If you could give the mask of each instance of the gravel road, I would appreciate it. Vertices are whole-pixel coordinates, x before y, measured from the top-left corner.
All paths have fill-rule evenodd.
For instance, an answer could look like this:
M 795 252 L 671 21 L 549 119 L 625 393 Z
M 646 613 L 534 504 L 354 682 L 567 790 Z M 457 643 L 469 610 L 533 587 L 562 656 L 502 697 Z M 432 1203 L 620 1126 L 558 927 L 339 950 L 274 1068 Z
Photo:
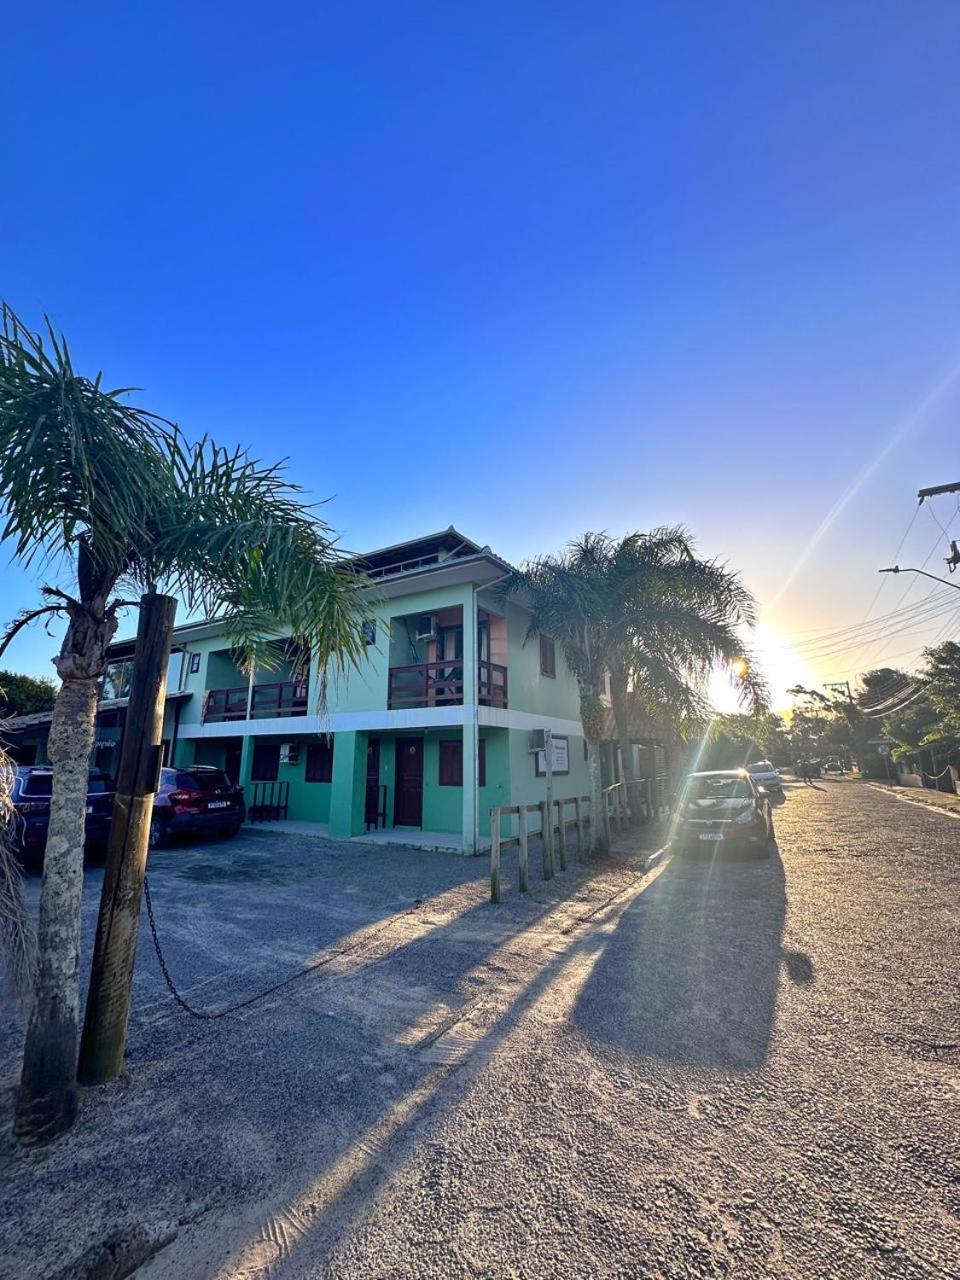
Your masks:
M 251 884 L 230 884 L 215 854 L 189 853 L 178 870 L 207 866 L 201 875 L 154 875 L 167 908 L 174 958 L 198 995 L 215 1003 L 251 976 L 224 977 L 227 956 L 249 954 L 251 936 L 269 937 L 279 914 L 288 921 L 264 968 L 330 953 L 330 965 L 266 1007 L 218 1024 L 189 1023 L 165 1003 L 148 955 L 142 958 L 128 1078 L 86 1097 L 80 1128 L 38 1165 L 32 1156 L 9 1159 L 1 1192 L 0 1275 L 45 1276 L 111 1224 L 180 1219 L 179 1237 L 141 1270 L 144 1280 L 424 1277 L 768 1277 L 953 1277 L 960 1273 L 960 1030 L 958 908 L 960 822 L 855 783 L 824 782 L 822 789 L 792 788 L 776 816 L 781 856 L 767 862 L 663 857 L 645 874 L 639 859 L 570 872 L 494 909 L 486 905 L 480 866 L 437 855 L 370 854 L 369 877 L 358 878 L 352 858 L 267 852 L 251 836 L 243 850 Z

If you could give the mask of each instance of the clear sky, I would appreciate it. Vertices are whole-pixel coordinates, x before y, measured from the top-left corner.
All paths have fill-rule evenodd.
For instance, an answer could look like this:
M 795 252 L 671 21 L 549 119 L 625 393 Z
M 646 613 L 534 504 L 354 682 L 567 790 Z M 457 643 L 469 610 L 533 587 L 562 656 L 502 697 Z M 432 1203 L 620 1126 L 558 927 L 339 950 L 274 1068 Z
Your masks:
M 5 136 L 0 223 L 0 292 L 30 321 L 48 312 L 69 337 L 78 364 L 116 384 L 142 386 L 141 404 L 268 458 L 285 455 L 351 549 L 366 549 L 451 524 L 517 561 L 588 529 L 625 530 L 684 520 L 704 551 L 739 566 L 764 607 L 774 681 L 851 675 L 876 652 L 847 652 L 812 664 L 783 645 L 862 620 L 913 510 L 917 486 L 959 479 L 960 329 L 959 6 L 951 0 L 777 3 L 507 2 L 500 3 L 52 4 L 40 1 L 7 9 L 1 49 Z M 5 562 L 0 569 L 0 610 L 7 618 L 36 598 L 36 582 Z M 54 644 L 40 629 L 8 651 L 6 666 L 44 673 Z M 939 530 L 922 509 L 899 558 L 919 565 Z M 878 463 L 812 548 L 824 519 L 877 458 Z M 890 657 L 940 631 L 942 618 L 926 634 L 886 638 Z M 907 581 L 886 586 L 874 614 L 895 608 Z M 944 525 L 957 510 L 953 498 L 934 508 Z

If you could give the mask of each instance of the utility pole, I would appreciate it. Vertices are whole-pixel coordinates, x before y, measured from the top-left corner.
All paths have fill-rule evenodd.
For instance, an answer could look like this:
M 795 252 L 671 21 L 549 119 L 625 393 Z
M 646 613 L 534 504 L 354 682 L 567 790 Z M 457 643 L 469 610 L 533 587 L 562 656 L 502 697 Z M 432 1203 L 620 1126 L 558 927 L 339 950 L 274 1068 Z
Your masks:
M 142 893 L 154 796 L 159 779 L 167 665 L 177 602 L 174 598 L 149 592 L 141 600 L 132 682 L 118 772 L 114 811 L 109 839 L 77 1077 L 83 1085 L 98 1085 L 117 1076 L 123 1066 Z

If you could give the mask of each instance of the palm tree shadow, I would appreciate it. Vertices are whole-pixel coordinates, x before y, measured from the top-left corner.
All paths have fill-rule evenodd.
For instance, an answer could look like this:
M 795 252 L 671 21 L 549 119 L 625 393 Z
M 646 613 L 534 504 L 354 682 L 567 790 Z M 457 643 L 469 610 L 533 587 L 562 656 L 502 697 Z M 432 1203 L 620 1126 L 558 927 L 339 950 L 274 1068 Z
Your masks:
M 812 982 L 812 965 L 807 958 L 784 952 L 781 945 L 786 911 L 785 876 L 778 853 L 767 861 L 699 856 L 675 857 L 625 914 L 604 949 L 580 995 L 573 1022 L 588 1035 L 628 1053 L 688 1065 L 739 1070 L 757 1069 L 767 1058 L 775 1016 L 780 966 L 784 959 L 795 982 Z

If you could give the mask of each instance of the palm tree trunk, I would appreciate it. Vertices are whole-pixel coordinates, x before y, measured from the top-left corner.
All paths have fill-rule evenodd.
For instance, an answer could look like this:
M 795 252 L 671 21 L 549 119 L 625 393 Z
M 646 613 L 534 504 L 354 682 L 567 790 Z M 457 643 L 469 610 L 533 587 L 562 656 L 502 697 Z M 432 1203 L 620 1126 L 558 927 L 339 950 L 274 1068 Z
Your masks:
M 591 815 L 590 828 L 590 853 L 606 853 L 609 848 L 603 809 L 604 803 L 599 742 L 587 740 L 587 761 L 590 786 Z
M 83 851 L 89 766 L 99 689 L 97 677 L 66 676 L 56 699 L 48 745 L 49 756 L 54 767 L 50 822 L 45 852 L 38 933 L 37 977 L 28 1028 L 13 1133 L 24 1146 L 49 1141 L 72 1125 L 77 1105 L 75 1077 L 78 1031 L 78 975 L 83 867 Z
M 634 767 L 633 746 L 629 729 L 629 695 L 627 677 L 621 673 L 611 673 L 610 686 L 611 700 L 621 757 L 621 761 L 624 801 L 635 819 L 638 800 L 638 789 L 635 784 L 636 780 L 636 772 Z

